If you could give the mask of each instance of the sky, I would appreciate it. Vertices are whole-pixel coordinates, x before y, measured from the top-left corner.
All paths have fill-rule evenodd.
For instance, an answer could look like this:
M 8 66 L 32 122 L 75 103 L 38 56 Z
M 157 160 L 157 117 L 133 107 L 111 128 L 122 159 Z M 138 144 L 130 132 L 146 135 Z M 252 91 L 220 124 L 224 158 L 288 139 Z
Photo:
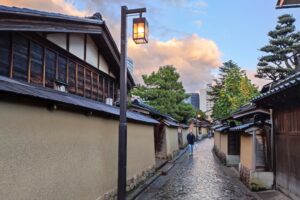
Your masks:
M 134 75 L 136 82 L 142 83 L 141 75 L 150 73 L 159 69 L 159 66 L 168 65 L 173 65 L 181 75 L 181 79 L 187 92 L 195 92 L 209 83 L 218 75 L 218 67 L 228 60 L 232 60 L 248 72 L 246 73 L 252 81 L 260 87 L 267 82 L 260 79 L 254 78 L 258 58 L 263 55 L 258 49 L 268 43 L 268 38 L 267 33 L 276 26 L 277 17 L 286 13 L 292 14 L 298 21 L 296 21 L 296 26 L 299 31 L 300 27 L 300 8 L 275 10 L 276 0 L 254 0 L 248 1 L 234 0 L 230 1 L 210 0 L 129 0 L 125 1 L 119 0 L 39 0 L 0 0 L 0 4 L 4 5 L 30 8 L 79 16 L 90 16 L 96 12 L 100 12 L 107 24 L 117 44 L 119 44 L 120 32 L 120 7 L 125 4 L 129 9 L 143 7 L 147 7 L 147 13 L 144 14 L 149 22 L 150 36 L 149 44 L 145 45 L 135 45 L 131 39 L 131 21 L 134 16 L 128 17 L 128 56 L 132 58 L 135 66 Z

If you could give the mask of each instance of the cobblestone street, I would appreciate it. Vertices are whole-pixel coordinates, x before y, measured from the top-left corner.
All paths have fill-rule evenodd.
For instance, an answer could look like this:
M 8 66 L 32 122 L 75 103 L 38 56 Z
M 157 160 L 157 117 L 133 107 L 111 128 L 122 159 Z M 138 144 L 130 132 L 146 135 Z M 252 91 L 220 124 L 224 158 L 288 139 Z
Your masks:
M 190 200 L 197 199 L 239 199 L 252 200 L 256 199 L 254 195 L 246 189 L 230 169 L 221 165 L 214 157 L 212 153 L 213 139 L 207 139 L 198 143 L 195 148 L 193 157 L 190 157 L 186 154 L 176 161 L 174 167 L 169 172 L 167 176 L 161 176 L 137 198 L 141 200 L 148 199 L 170 199 L 174 200 L 176 199 L 180 200 L 185 199 Z

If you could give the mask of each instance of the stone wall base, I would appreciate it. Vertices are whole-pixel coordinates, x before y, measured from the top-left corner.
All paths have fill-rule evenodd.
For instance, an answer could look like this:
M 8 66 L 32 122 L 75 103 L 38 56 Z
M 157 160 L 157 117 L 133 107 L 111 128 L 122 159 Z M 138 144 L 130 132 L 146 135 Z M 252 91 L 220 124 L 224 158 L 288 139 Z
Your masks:
M 126 186 L 126 191 L 129 192 L 134 189 L 138 186 L 143 183 L 150 177 L 155 173 L 155 166 L 152 166 L 145 170 L 141 173 L 136 175 L 127 181 Z M 107 192 L 104 196 L 97 199 L 98 200 L 117 200 L 117 188 L 114 189 L 114 190 Z
M 238 165 L 240 162 L 240 156 L 238 155 L 227 155 L 226 158 L 226 165 L 231 166 Z
M 249 188 L 250 187 L 249 182 L 250 184 L 250 169 L 249 169 L 246 167 L 240 164 L 239 168 L 240 176 L 241 181 Z
M 273 172 L 259 171 L 252 171 L 246 167 L 242 165 L 240 165 L 239 169 L 240 173 L 240 177 L 242 182 L 249 188 L 253 191 L 257 191 L 262 190 L 272 189 L 273 185 L 274 177 Z
M 180 150 L 174 150 L 176 151 L 171 152 L 173 153 L 167 154 L 164 152 L 157 152 L 156 154 L 156 158 L 162 159 L 171 160 L 178 155 L 179 151 Z
M 225 166 L 226 164 L 226 155 L 222 152 L 215 146 L 213 147 L 213 151 L 215 154 L 220 160 Z

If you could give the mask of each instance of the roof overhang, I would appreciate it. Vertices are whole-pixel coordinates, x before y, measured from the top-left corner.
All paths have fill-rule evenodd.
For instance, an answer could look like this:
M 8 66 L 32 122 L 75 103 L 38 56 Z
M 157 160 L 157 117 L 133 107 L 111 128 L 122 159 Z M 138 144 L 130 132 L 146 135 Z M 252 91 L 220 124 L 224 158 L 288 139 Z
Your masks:
M 270 115 L 270 112 L 268 110 L 262 109 L 256 109 L 254 110 L 250 110 L 246 112 L 237 114 L 232 116 L 234 120 L 235 119 L 239 119 L 247 116 L 258 114 L 261 114 Z
M 295 8 L 300 7 L 300 0 L 277 0 L 276 9 L 291 8 Z

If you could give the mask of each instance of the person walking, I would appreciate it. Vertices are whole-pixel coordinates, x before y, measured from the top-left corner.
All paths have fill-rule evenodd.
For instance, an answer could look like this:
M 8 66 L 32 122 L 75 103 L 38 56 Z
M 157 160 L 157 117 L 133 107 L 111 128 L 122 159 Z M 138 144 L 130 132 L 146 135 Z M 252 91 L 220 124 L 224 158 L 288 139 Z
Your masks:
M 195 136 L 191 130 L 187 136 L 187 139 L 189 147 L 189 154 L 190 156 L 193 155 L 193 149 L 195 141 Z

